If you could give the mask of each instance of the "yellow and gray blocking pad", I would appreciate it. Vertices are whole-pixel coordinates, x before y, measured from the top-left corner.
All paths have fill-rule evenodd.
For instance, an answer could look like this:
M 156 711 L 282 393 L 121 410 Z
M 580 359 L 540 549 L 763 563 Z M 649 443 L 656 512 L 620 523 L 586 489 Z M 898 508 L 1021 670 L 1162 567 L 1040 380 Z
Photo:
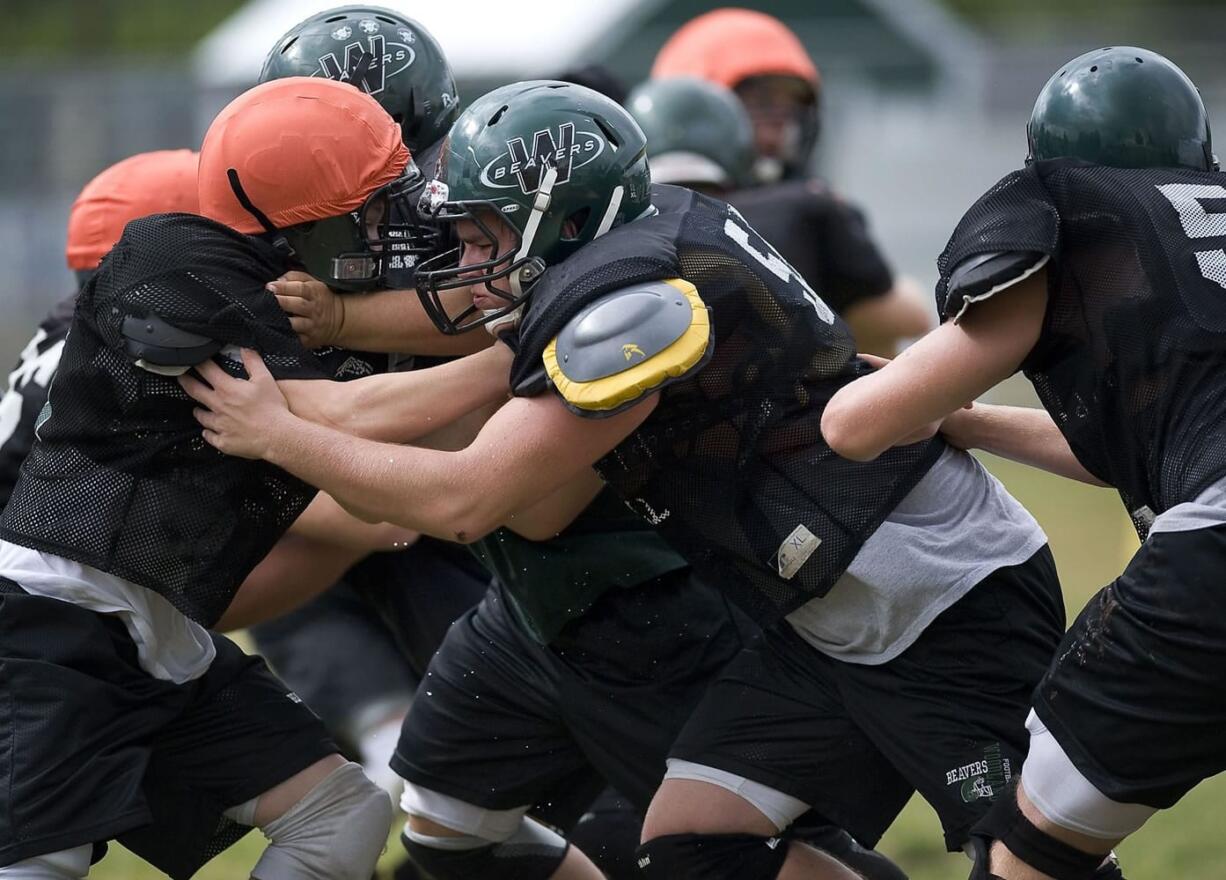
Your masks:
M 634 284 L 603 296 L 584 307 L 546 347 L 542 356 L 548 377 L 571 408 L 585 415 L 610 415 L 633 404 L 648 393 L 678 379 L 703 362 L 711 347 L 710 314 L 693 284 L 680 278 Z

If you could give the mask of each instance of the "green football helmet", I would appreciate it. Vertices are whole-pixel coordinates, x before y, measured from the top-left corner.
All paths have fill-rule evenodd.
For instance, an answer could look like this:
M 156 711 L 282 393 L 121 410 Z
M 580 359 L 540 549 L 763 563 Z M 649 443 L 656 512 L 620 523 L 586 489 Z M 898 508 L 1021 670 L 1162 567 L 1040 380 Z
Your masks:
M 1028 161 L 1070 157 L 1114 167 L 1181 167 L 1205 171 L 1218 169 L 1212 149 L 1209 119 L 1199 91 L 1183 71 L 1165 57 L 1135 46 L 1097 49 L 1072 60 L 1051 77 L 1039 95 L 1027 127 L 1029 150 Z
M 612 228 L 651 212 L 651 180 L 644 133 L 626 110 L 610 99 L 583 86 L 553 81 L 531 81 L 501 87 L 480 98 L 460 116 L 444 142 L 433 181 L 426 185 L 418 211 L 445 226 L 470 219 L 492 246 L 491 259 L 460 268 L 458 247 L 420 264 L 416 285 L 424 306 L 441 331 L 451 334 L 512 320 L 543 272 Z M 451 318 L 439 297 L 443 291 L 480 284 L 508 305 L 482 312 L 473 305 Z M 495 224 L 505 224 L 513 234 L 514 247 L 500 254 Z M 510 293 L 494 289 L 492 282 L 505 279 Z
M 754 158 L 754 133 L 751 121 L 741 102 L 733 92 L 715 83 L 693 77 L 674 77 L 647 81 L 634 89 L 627 101 L 627 108 L 644 132 L 655 182 L 727 191 L 751 184 Z
M 258 81 L 262 82 L 290 76 L 323 76 L 357 85 L 377 100 L 401 127 L 405 145 L 415 154 L 442 139 L 458 114 L 458 98 L 454 77 L 438 41 L 418 23 L 394 11 L 375 6 L 354 5 L 332 8 L 304 20 L 279 39 L 266 59 Z

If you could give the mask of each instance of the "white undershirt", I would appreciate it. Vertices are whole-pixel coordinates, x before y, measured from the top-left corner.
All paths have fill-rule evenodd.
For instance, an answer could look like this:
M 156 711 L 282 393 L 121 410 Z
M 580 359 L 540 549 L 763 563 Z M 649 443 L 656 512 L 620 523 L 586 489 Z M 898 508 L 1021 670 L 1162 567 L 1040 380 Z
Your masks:
M 136 646 L 140 665 L 152 677 L 181 684 L 204 675 L 215 657 L 215 647 L 207 630 L 181 613 L 167 600 L 153 591 L 94 568 L 57 556 L 0 540 L 0 575 L 15 582 L 32 595 L 60 600 L 102 614 L 114 615 L 120 619 Z
M 786 618 L 800 636 L 816 649 L 843 662 L 876 665 L 894 659 L 916 641 L 930 623 L 998 569 L 1024 563 L 1048 542 L 1038 523 L 973 456 L 949 447 L 866 541 L 845 572 L 825 597 L 810 600 Z
M 1226 479 L 1211 485 L 1202 491 L 1193 501 L 1177 504 L 1158 516 L 1151 525 L 1149 533 L 1188 531 L 1216 527 L 1226 524 Z

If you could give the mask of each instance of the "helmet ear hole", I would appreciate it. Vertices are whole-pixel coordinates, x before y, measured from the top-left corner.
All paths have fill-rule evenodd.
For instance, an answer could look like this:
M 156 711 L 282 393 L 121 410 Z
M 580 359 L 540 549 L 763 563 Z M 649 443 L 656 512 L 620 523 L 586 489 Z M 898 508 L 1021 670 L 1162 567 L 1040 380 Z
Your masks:
M 572 241 L 578 239 L 582 231 L 586 226 L 591 215 L 591 206 L 586 206 L 570 214 L 562 224 L 561 239 L 565 241 Z

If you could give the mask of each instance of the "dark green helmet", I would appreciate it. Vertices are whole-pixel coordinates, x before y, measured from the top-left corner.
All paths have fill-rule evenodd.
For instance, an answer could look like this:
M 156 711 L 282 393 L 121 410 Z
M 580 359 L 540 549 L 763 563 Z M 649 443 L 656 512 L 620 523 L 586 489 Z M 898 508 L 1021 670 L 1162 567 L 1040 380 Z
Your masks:
M 472 219 L 493 247 L 492 259 L 460 268 L 458 249 L 422 263 L 417 274 L 418 291 L 430 315 L 443 332 L 454 333 L 507 319 L 525 302 L 532 285 L 546 269 L 614 227 L 651 211 L 651 179 L 643 132 L 625 109 L 600 93 L 578 85 L 553 81 L 530 81 L 502 87 L 477 100 L 457 120 L 444 143 L 435 175 L 422 197 L 422 209 L 444 225 Z M 480 284 L 508 305 L 479 316 L 474 306 L 452 319 L 441 304 L 439 292 Z M 513 233 L 515 247 L 499 254 L 494 224 L 506 224 Z M 504 279 L 510 292 L 495 289 L 490 283 Z
M 1071 157 L 1113 167 L 1183 167 L 1199 170 L 1216 170 L 1207 113 L 1197 88 L 1175 64 L 1152 51 L 1133 47 L 1096 49 L 1071 61 L 1053 75 L 1038 96 L 1027 129 L 1030 161 Z
M 375 6 L 352 5 L 333 8 L 306 19 L 284 35 L 269 53 L 258 80 L 262 82 L 290 76 L 321 76 L 353 83 L 375 98 L 401 127 L 404 142 L 414 154 L 443 138 L 458 113 L 458 96 L 452 71 L 437 41 L 418 23 L 394 11 Z
M 748 114 L 735 94 L 723 86 L 694 77 L 674 77 L 647 81 L 636 88 L 627 99 L 627 108 L 645 133 L 654 182 L 691 186 L 708 186 L 728 190 L 751 184 L 754 157 L 754 130 Z

